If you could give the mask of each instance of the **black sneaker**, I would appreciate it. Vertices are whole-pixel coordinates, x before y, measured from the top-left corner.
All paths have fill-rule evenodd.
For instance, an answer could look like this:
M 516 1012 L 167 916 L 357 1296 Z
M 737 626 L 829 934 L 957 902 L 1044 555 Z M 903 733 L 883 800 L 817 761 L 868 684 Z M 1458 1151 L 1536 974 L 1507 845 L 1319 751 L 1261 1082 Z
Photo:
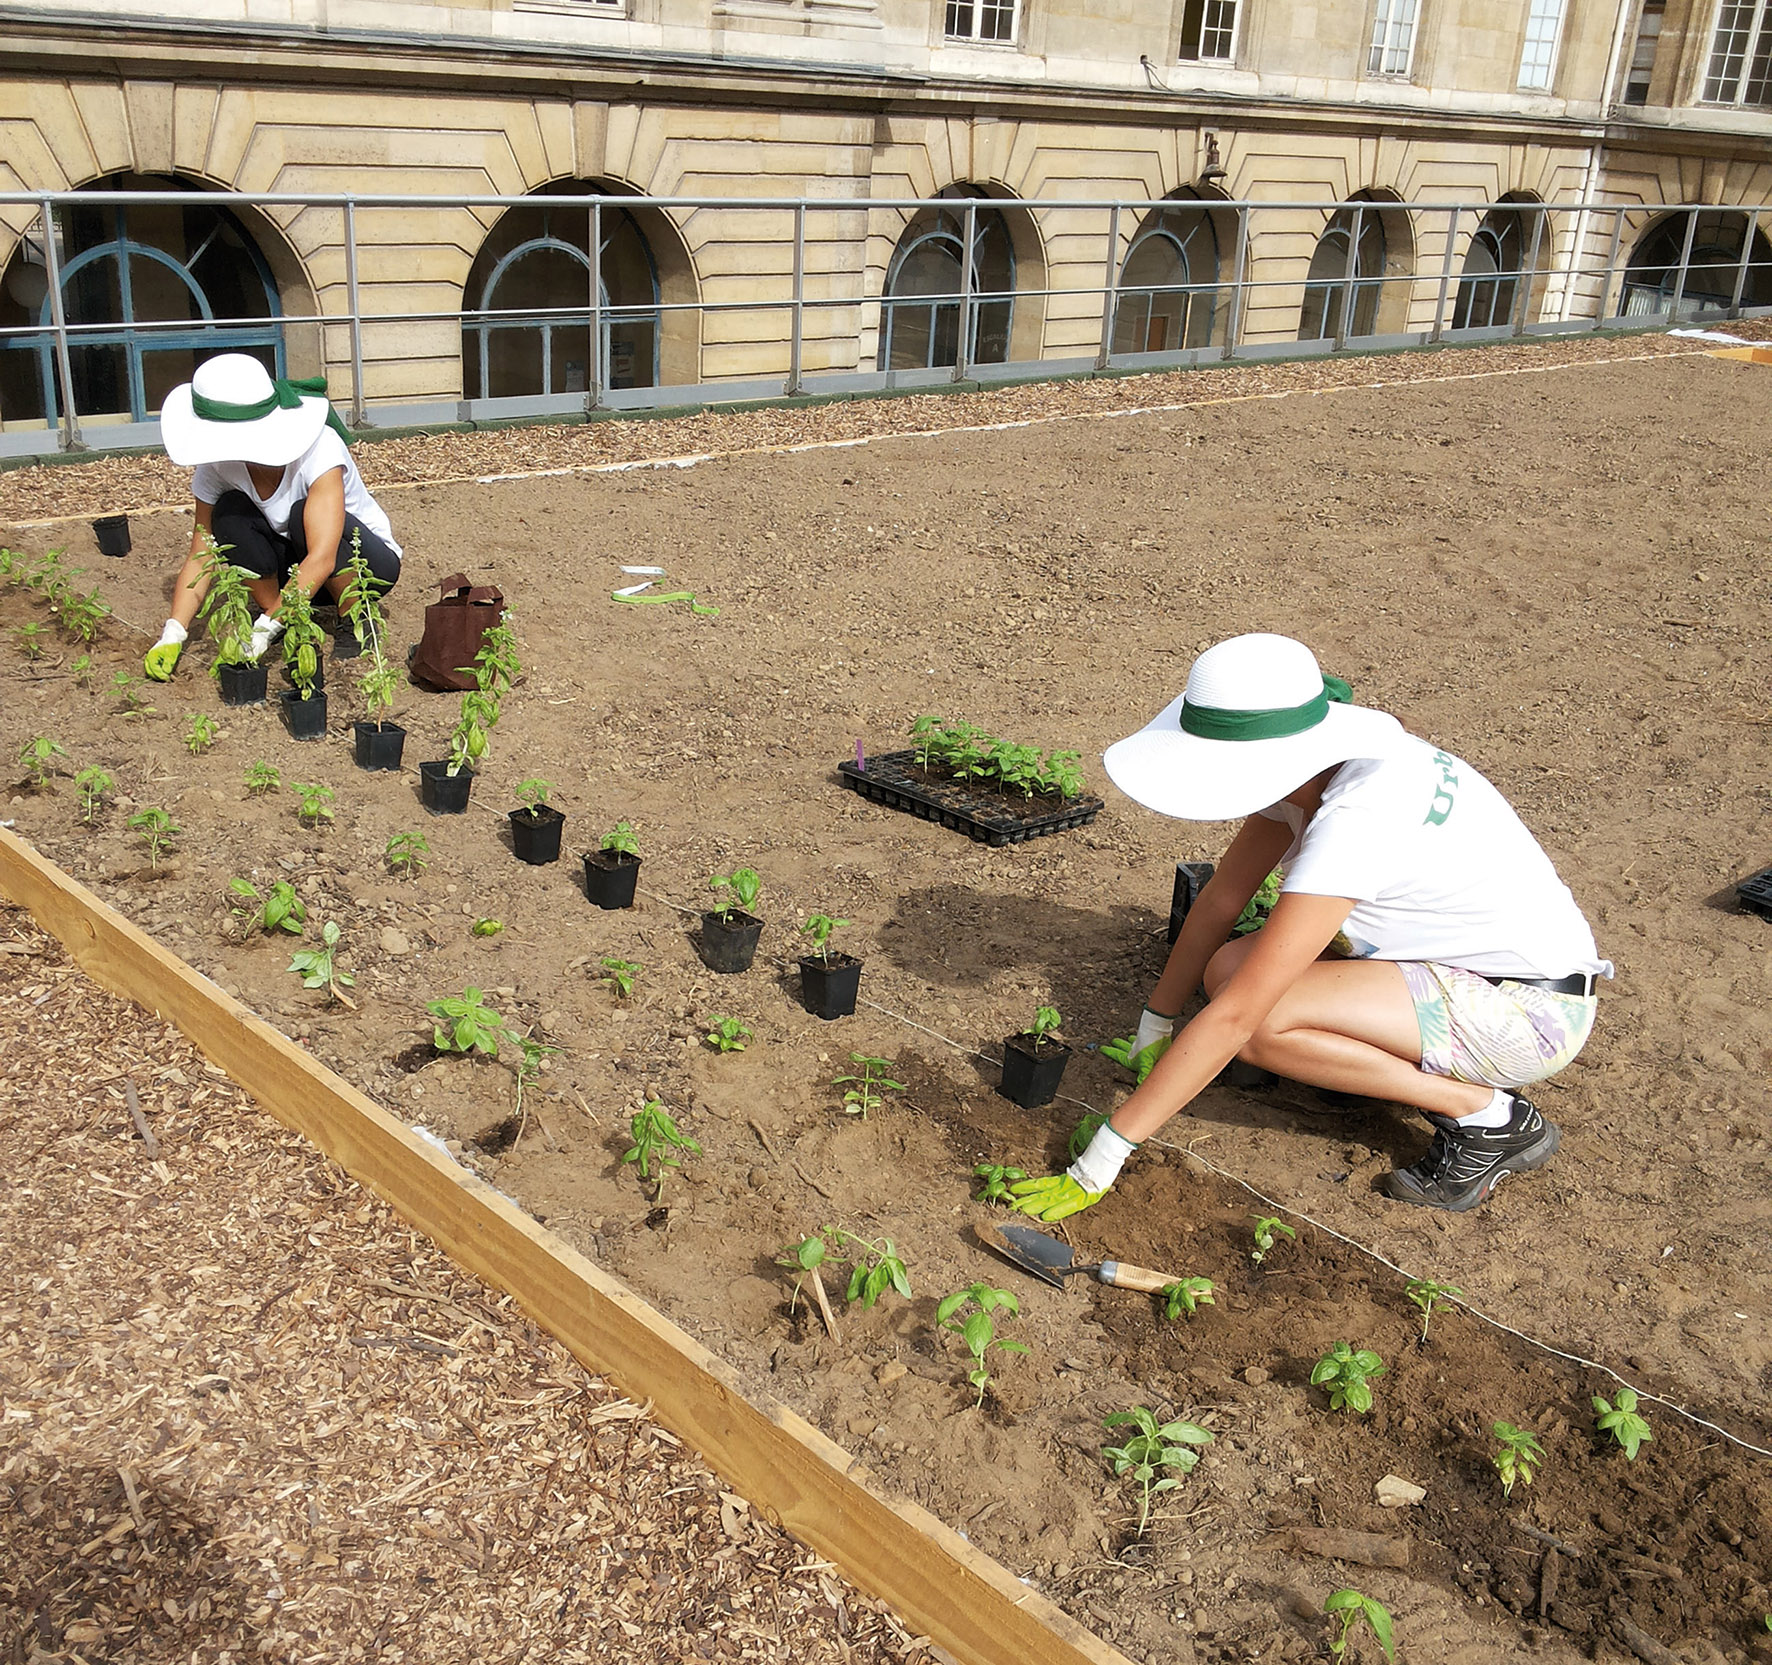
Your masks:
M 1464 1128 L 1457 1119 L 1428 1115 L 1436 1130 L 1429 1153 L 1419 1162 L 1386 1175 L 1381 1186 L 1392 1199 L 1460 1213 L 1484 1203 L 1507 1175 L 1541 1168 L 1559 1148 L 1560 1133 L 1530 1101 L 1516 1094 L 1511 1096 L 1512 1112 L 1507 1126 L 1499 1128 Z

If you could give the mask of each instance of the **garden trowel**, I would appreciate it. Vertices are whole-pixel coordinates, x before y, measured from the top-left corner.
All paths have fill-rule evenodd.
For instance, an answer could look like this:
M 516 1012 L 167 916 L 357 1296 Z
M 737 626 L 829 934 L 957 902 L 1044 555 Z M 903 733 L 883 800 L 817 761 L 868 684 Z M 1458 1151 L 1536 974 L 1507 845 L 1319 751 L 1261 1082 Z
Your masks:
M 1097 1263 L 1076 1263 L 1072 1246 L 1025 1224 L 977 1225 L 974 1232 L 981 1244 L 1025 1271 L 1061 1289 L 1067 1277 L 1091 1273 L 1101 1284 L 1155 1294 L 1180 1281 L 1177 1277 L 1124 1262 L 1108 1260 Z

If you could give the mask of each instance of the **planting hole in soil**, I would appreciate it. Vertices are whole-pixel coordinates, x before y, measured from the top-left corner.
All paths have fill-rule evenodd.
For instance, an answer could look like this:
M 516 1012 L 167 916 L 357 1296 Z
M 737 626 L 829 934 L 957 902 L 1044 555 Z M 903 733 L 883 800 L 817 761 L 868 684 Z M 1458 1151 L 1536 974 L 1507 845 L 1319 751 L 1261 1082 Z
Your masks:
M 691 421 L 471 434 L 384 442 L 363 461 L 427 482 L 392 503 L 414 594 L 466 566 L 516 599 L 529 674 L 461 731 L 484 809 L 431 820 L 401 779 L 356 773 L 342 750 L 296 746 L 269 713 L 229 713 L 200 756 L 179 744 L 192 711 L 222 715 L 197 638 L 168 685 L 142 682 L 141 642 L 112 625 L 78 648 L 34 591 L 0 581 L 0 756 L 53 736 L 62 772 L 6 809 L 26 838 L 409 1125 L 419 1124 L 719 1355 L 747 1392 L 773 1395 L 1135 1659 L 1197 1665 L 1320 1660 L 1337 1631 L 1324 1597 L 1353 1584 L 1394 1616 L 1399 1659 L 1421 1665 L 1634 1658 L 1625 1625 L 1684 1657 L 1742 1663 L 1772 1587 L 1772 1465 L 1641 1397 L 1652 1438 L 1630 1459 L 1591 1403 L 1622 1409 L 1619 1381 L 1494 1331 L 1455 1303 L 1425 1313 L 1396 1273 L 1284 1211 L 1295 1208 L 1489 1313 L 1766 1446 L 1772 1241 L 1755 1213 L 1772 1182 L 1765 922 L 1735 909 L 1732 889 L 1759 836 L 1752 760 L 1766 683 L 1763 463 L 1772 373 L 1700 356 L 1378 388 L 807 453 L 717 457 L 693 468 L 453 486 L 444 477 L 708 449 L 712 437 L 904 422 L 922 401 Z M 1149 1266 L 1195 1305 L 1073 1278 L 1051 1289 L 979 1247 L 973 1229 L 1008 1217 L 981 1166 L 1010 1184 L 1062 1171 L 1082 1105 L 1114 1110 L 1135 1077 L 1091 1045 L 1131 1032 L 1161 966 L 1176 863 L 1222 860 L 1229 828 L 1161 821 L 1102 788 L 1101 749 L 1159 710 L 1201 645 L 1248 629 L 1288 629 L 1356 692 L 1491 776 L 1546 845 L 1620 971 L 1578 1062 L 1531 1096 L 1564 1131 L 1558 1158 L 1458 1218 L 1390 1204 L 1375 1183 L 1428 1148 L 1419 1117 L 1286 1084 L 1210 1087 L 1099 1203 L 1052 1229 L 1082 1262 Z M 1063 835 L 992 846 L 832 783 L 857 733 L 891 746 L 932 705 L 1049 749 L 1075 749 L 1107 806 Z M 578 867 L 516 868 L 499 845 L 519 780 L 552 767 L 583 848 L 626 815 L 643 831 L 648 893 L 718 910 L 705 878 L 753 860 L 767 877 L 768 975 L 715 976 L 663 901 L 606 913 L 575 897 Z M 563 529 L 588 524 L 669 561 L 722 606 L 718 619 L 609 603 L 610 575 L 556 560 Z M 894 1244 L 914 1296 L 845 1302 L 850 1266 L 824 1276 L 838 1337 L 778 1257 L 826 1227 Z M 1142 1429 L 1102 1421 L 1137 1408 L 1214 1435 L 1136 1535 L 1142 1487 L 1103 1454 Z M 853 921 L 835 943 L 866 961 L 868 992 L 835 1030 L 803 1010 L 793 968 L 812 909 Z M 138 516 L 134 559 L 95 565 L 120 619 L 157 623 L 191 525 L 172 514 Z M 997 1093 L 996 1038 L 1026 1030 L 1040 1001 L 1062 1008 L 1072 1052 L 1055 1101 L 1027 1111 Z M 474 988 L 505 1031 L 556 1048 L 522 1084 L 512 1043 L 471 1062 L 414 1042 L 419 1009 Z M 1124 404 L 1271 390 L 1304 370 L 1264 365 L 1036 395 Z M 1525 345 L 1309 367 L 1338 382 L 1540 362 Z M 631 1115 L 652 1100 L 700 1147 L 656 1186 L 623 1161 Z M 1308 1376 L 1338 1341 L 1381 1358 L 1369 1411 L 1336 1411 Z M 935 1311 L 979 1282 L 1017 1296 L 980 1356 Z M 418 755 L 448 756 L 460 698 L 406 692 L 398 704 Z M 286 969 L 335 922 L 355 1014 Z M 231 878 L 305 902 L 304 932 L 245 930 Z M 930 403 L 995 421 L 1035 394 L 1002 389 Z M 344 722 L 363 716 L 366 653 L 328 676 Z M 294 781 L 333 788 L 334 822 L 298 825 Z M 1341 1564 L 1318 1549 L 1407 1545 L 1407 1567 Z M 1486 650 L 1457 655 L 1436 620 L 1475 620 Z M 526 1111 L 527 1130 L 491 1156 L 473 1138 Z M 646 966 L 626 1001 L 603 980 L 607 958 Z M 14 528 L 0 540 L 35 561 L 57 536 Z M 1531 1461 L 1499 1469 L 1500 1423 Z M 1665 339 L 1581 347 L 1661 353 Z M 17 630 L 50 636 L 34 666 Z

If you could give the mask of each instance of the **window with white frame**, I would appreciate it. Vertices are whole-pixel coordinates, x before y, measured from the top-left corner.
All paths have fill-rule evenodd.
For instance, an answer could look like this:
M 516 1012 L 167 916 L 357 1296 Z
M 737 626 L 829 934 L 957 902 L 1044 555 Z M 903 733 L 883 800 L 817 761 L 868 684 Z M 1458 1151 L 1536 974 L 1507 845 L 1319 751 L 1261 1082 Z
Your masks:
M 1530 90 L 1550 90 L 1565 12 L 1565 0 L 1530 0 L 1517 86 Z
M 1225 62 L 1232 59 L 1235 43 L 1237 0 L 1185 0 L 1178 57 L 1183 61 Z
M 1016 37 L 1018 0 L 946 0 L 945 17 L 945 36 L 951 40 L 1012 44 Z
M 1374 24 L 1368 63 L 1368 74 L 1408 78 L 1411 71 L 1419 0 L 1376 0 Z
M 1704 102 L 1772 107 L 1772 0 L 1724 0 L 1718 10 L 1713 45 L 1702 94 Z

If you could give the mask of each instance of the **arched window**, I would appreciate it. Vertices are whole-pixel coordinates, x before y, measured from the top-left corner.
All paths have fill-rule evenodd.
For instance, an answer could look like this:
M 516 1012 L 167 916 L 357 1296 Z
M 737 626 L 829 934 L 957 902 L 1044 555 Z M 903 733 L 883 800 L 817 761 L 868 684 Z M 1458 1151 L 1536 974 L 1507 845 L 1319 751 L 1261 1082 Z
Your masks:
M 1161 352 L 1208 345 L 1211 338 L 1218 293 L 1219 252 L 1215 230 L 1204 207 L 1163 207 L 1148 218 L 1135 234 L 1121 270 L 1113 336 L 1114 353 Z
M 900 238 L 887 273 L 878 363 L 884 371 L 954 366 L 958 356 L 966 215 L 964 207 L 923 210 L 912 220 Z M 1008 358 L 1015 289 L 1015 255 L 1002 213 L 980 201 L 973 220 L 971 335 L 968 358 L 971 363 L 1002 363 Z M 976 194 L 972 187 L 954 186 L 940 195 L 966 199 Z
M 1484 328 L 1511 323 L 1513 315 L 1526 242 L 1521 214 L 1496 209 L 1486 216 L 1468 247 L 1454 308 L 1452 329 Z
M 275 376 L 285 369 L 278 289 L 261 251 L 239 220 L 224 207 L 200 203 L 73 206 L 57 211 L 57 249 L 66 322 L 83 328 L 69 336 L 74 404 L 82 418 L 149 421 L 171 388 L 190 379 L 198 362 L 220 351 L 244 352 L 259 358 Z M 0 278 L 0 329 L 28 332 L 0 335 L 0 425 L 53 425 L 61 416 L 41 224 L 24 236 Z M 187 181 L 118 174 L 88 184 L 87 191 L 161 191 L 194 189 Z
M 549 184 L 535 206 L 512 208 L 497 223 L 476 256 L 464 290 L 463 353 L 464 393 L 470 399 L 587 392 L 590 374 L 591 208 L 582 202 L 548 202 L 548 196 L 608 194 L 608 186 L 591 180 Z M 601 363 L 605 386 L 616 389 L 659 385 L 660 283 L 651 245 L 631 212 L 605 203 L 600 212 L 599 288 L 602 330 Z
M 1385 230 L 1379 209 L 1338 209 L 1322 234 L 1312 255 L 1300 318 L 1299 339 L 1303 341 L 1372 335 L 1376 332 L 1387 255 Z M 1360 220 L 1352 277 L 1349 273 L 1350 246 L 1355 235 L 1355 217 Z
M 1688 317 L 1725 312 L 1733 305 L 1748 225 L 1746 214 L 1726 211 L 1705 211 L 1694 214 L 1671 214 L 1661 218 L 1639 241 L 1628 264 L 1621 311 L 1624 316 L 1644 316 L 1665 313 L 1672 308 L 1676 289 L 1681 293 L 1679 316 Z M 1772 306 L 1772 250 L 1763 231 L 1755 230 L 1739 304 L 1745 307 Z M 1691 246 L 1682 286 L 1679 267 L 1689 220 L 1693 221 Z

